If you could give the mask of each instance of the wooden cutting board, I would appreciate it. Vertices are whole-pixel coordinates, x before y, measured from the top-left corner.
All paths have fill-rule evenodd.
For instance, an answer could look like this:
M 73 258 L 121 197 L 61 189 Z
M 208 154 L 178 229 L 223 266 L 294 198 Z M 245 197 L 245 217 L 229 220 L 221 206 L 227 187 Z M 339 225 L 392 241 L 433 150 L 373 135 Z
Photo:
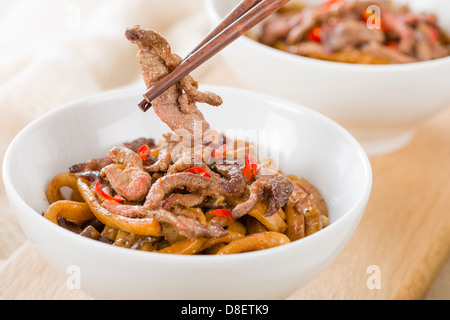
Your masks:
M 373 176 L 373 191 L 365 214 L 353 237 L 343 251 L 329 267 L 310 283 L 293 294 L 289 299 L 422 299 L 446 261 L 450 251 L 450 107 L 434 116 L 421 125 L 412 143 L 403 150 L 389 155 L 372 158 Z M 0 299 L 91 299 L 88 295 L 77 289 L 68 289 L 65 283 L 65 278 L 52 270 L 30 243 L 27 243 L 0 267 Z

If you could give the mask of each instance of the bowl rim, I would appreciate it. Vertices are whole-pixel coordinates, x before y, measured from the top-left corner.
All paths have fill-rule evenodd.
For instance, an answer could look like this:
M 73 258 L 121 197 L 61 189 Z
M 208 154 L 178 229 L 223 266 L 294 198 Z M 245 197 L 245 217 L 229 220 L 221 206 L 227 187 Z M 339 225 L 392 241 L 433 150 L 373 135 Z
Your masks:
M 275 57 L 276 58 L 283 58 L 288 60 L 288 63 L 307 63 L 319 67 L 332 67 L 359 71 L 364 72 L 383 72 L 406 71 L 414 71 L 424 69 L 431 67 L 439 67 L 440 65 L 450 63 L 450 56 L 426 61 L 421 61 L 409 63 L 397 64 L 376 65 L 374 64 L 356 64 L 323 60 L 289 53 L 270 47 L 244 35 L 235 40 L 249 46 L 254 46 L 256 50 Z M 215 8 L 216 0 L 204 0 L 204 7 L 207 14 L 214 23 L 219 23 L 222 19 Z
M 43 122 L 57 114 L 63 113 L 67 110 L 78 108 L 81 104 L 89 102 L 102 103 L 116 97 L 124 97 L 136 94 L 137 102 L 142 91 L 140 87 L 123 87 L 93 94 L 63 104 L 43 114 L 26 125 L 14 138 L 10 143 L 5 153 L 2 168 L 3 181 L 9 201 L 17 201 L 17 207 L 23 208 L 24 216 L 29 215 L 42 221 L 44 227 L 49 228 L 59 236 L 64 237 L 69 237 L 73 242 L 88 246 L 103 253 L 119 254 L 119 252 L 134 258 L 145 259 L 154 259 L 165 260 L 169 262 L 178 261 L 185 263 L 218 263 L 226 261 L 244 261 L 248 259 L 263 258 L 271 255 L 282 254 L 286 251 L 294 250 L 298 246 L 307 246 L 317 238 L 337 228 L 355 215 L 358 215 L 358 224 L 363 214 L 372 189 L 372 170 L 369 158 L 360 144 L 351 134 L 335 121 L 316 111 L 305 106 L 286 99 L 248 89 L 218 85 L 201 85 L 201 89 L 220 92 L 225 94 L 234 93 L 241 95 L 249 95 L 257 99 L 264 100 L 268 99 L 277 101 L 286 110 L 317 118 L 319 121 L 323 121 L 333 128 L 347 140 L 355 151 L 364 169 L 364 186 L 357 199 L 349 209 L 338 219 L 319 232 L 313 234 L 306 237 L 281 246 L 257 251 L 226 255 L 218 257 L 214 255 L 188 255 L 166 254 L 128 249 L 128 248 L 117 247 L 87 238 L 81 236 L 63 228 L 42 217 L 40 213 L 35 210 L 19 195 L 12 182 L 12 173 L 10 169 L 18 143 Z M 16 218 L 20 215 L 14 210 Z

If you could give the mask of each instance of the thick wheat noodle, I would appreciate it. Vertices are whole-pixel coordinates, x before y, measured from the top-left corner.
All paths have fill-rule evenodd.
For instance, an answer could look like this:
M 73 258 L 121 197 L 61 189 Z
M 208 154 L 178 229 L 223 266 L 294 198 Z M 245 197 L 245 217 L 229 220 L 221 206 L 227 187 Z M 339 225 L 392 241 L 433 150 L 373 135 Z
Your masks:
M 228 233 L 226 236 L 218 238 L 212 238 L 208 239 L 204 242 L 200 248 L 200 252 L 220 243 L 229 243 L 233 241 L 241 239 L 245 237 L 245 234 L 238 232 L 230 231 L 228 228 Z
M 275 247 L 286 244 L 290 242 L 289 238 L 285 235 L 281 233 L 270 231 L 258 233 L 246 236 L 246 237 L 231 242 L 227 245 L 220 249 L 217 253 L 217 255 L 221 255 L 239 253 L 251 251 L 256 251 Z
M 83 201 L 83 200 L 78 190 L 77 183 L 77 177 L 75 174 L 68 172 L 63 172 L 56 175 L 50 182 L 47 189 L 46 195 L 48 200 L 50 204 L 60 200 L 66 200 L 63 195 L 61 191 L 61 187 L 69 187 L 73 191 L 71 200 L 78 201 Z
M 267 209 L 267 205 L 261 202 L 260 202 L 247 214 L 255 218 L 267 228 L 267 230 L 272 231 L 283 233 L 286 231 L 287 227 L 286 222 L 282 218 L 279 213 L 273 215 L 269 217 L 263 216 Z M 284 211 L 281 208 L 280 211 Z
M 229 232 L 234 232 L 239 233 L 244 235 L 247 233 L 247 229 L 245 225 L 242 223 L 238 221 L 234 221 L 233 224 L 229 225 L 226 230 Z
M 116 214 L 110 212 L 99 203 L 95 195 L 88 185 L 89 184 L 80 177 L 78 180 L 78 187 L 82 196 L 88 204 L 96 218 L 104 224 L 138 235 L 155 236 L 159 234 L 161 230 L 159 223 L 155 219 L 149 218 L 144 218 L 140 219 L 136 218 L 129 218 Z
M 245 237 L 243 234 L 236 232 L 229 231 L 229 233 L 225 236 L 217 238 L 213 238 L 207 239 L 203 238 L 191 239 L 185 239 L 177 242 L 165 248 L 157 251 L 161 253 L 180 254 L 195 254 L 202 251 L 207 249 L 217 244 L 222 243 L 229 243 Z
M 314 233 L 319 231 L 323 228 L 322 223 L 322 217 L 315 203 L 311 197 L 303 188 L 299 185 L 295 183 L 294 186 L 294 190 L 290 196 L 293 196 L 296 202 L 295 206 L 297 210 L 303 214 L 305 221 L 305 236 L 308 236 Z
M 246 229 L 248 234 L 252 234 L 264 232 L 268 231 L 266 227 L 259 221 L 255 218 L 251 217 L 248 217 L 246 220 Z
M 207 239 L 203 238 L 196 238 L 192 239 L 186 238 L 158 251 L 157 252 L 161 253 L 178 254 L 191 255 L 200 252 L 200 250 L 199 250 L 205 241 Z
M 48 207 L 44 215 L 44 217 L 58 225 L 58 218 L 61 217 L 80 226 L 85 222 L 94 218 L 96 218 L 90 209 L 88 204 L 84 202 L 79 202 L 68 200 L 61 200 L 53 203 Z
M 288 202 L 286 206 L 286 220 L 287 226 L 286 234 L 292 242 L 305 237 L 305 220 L 304 215 L 296 210 L 294 205 L 295 201 L 291 198 Z
M 327 205 L 324 199 L 320 193 L 315 186 L 314 186 L 304 178 L 299 178 L 293 175 L 291 180 L 295 183 L 293 184 L 298 184 L 311 198 L 314 202 L 321 215 L 328 217 L 328 210 Z

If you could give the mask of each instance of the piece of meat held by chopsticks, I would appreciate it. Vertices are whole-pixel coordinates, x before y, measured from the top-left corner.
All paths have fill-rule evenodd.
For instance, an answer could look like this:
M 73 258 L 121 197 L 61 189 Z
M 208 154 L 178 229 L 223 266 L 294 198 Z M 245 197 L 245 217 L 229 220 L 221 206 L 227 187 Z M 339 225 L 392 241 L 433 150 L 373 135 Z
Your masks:
M 180 129 L 184 129 L 193 134 L 196 128 L 200 129 L 204 132 L 209 129 L 209 124 L 205 120 L 203 115 L 197 107 L 195 102 L 202 102 L 214 106 L 218 106 L 222 103 L 222 99 L 218 95 L 208 92 L 200 92 L 196 81 L 189 75 L 187 75 L 151 102 L 155 112 L 161 120 L 169 126 L 171 130 L 175 132 Z M 169 45 L 165 39 L 155 31 L 142 29 L 138 25 L 126 30 L 125 35 L 131 42 L 137 44 L 139 50 L 137 56 L 140 62 L 143 78 L 148 89 L 169 73 L 182 62 L 182 58 L 176 54 L 173 54 Z

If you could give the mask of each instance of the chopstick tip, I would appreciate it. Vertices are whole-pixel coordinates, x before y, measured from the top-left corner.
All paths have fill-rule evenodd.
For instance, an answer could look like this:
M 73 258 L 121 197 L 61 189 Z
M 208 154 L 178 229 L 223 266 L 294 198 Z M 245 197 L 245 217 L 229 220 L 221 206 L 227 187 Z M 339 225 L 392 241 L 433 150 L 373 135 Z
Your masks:
M 144 112 L 145 112 L 152 107 L 151 103 L 150 103 L 146 100 L 145 99 L 141 101 L 138 105 L 140 109 Z

